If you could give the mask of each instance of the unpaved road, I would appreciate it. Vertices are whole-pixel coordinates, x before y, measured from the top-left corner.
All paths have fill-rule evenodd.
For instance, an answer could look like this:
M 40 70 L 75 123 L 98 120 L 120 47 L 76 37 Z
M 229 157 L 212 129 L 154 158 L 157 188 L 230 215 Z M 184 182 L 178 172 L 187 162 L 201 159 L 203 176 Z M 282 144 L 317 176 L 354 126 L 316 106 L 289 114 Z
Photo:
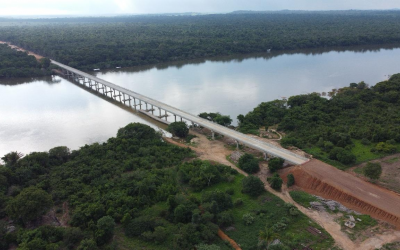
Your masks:
M 30 51 L 28 51 L 19 47 L 15 45 L 12 45 L 11 43 L 3 41 L 0 41 L 0 44 L 8 44 L 11 48 L 16 50 L 19 51 L 27 52 L 29 56 L 30 55 L 31 55 L 35 57 L 38 61 L 44 57 L 42 56 L 41 56 Z
M 349 239 L 349 238 L 345 233 L 341 231 L 341 226 L 334 221 L 334 216 L 326 212 L 320 212 L 304 208 L 292 200 L 285 186 L 280 193 L 269 187 L 269 186 L 266 182 L 267 169 L 264 169 L 257 174 L 264 183 L 266 190 L 274 194 L 283 200 L 296 206 L 300 211 L 320 225 L 331 235 L 339 247 L 345 250 L 372 250 L 376 248 L 380 248 L 384 244 L 396 241 L 400 241 L 400 231 L 393 230 L 389 230 L 382 234 L 378 234 L 360 243 L 356 243 Z M 210 141 L 203 135 L 192 131 L 190 132 L 199 137 L 199 142 L 195 147 L 188 146 L 198 154 L 200 159 L 205 160 L 209 160 L 221 163 L 230 166 L 238 171 L 247 177 L 248 174 L 239 169 L 225 158 L 232 153 L 232 150 L 227 149 L 221 141 Z M 189 147 L 186 145 L 178 143 L 168 138 L 164 138 L 169 142 L 182 147 Z

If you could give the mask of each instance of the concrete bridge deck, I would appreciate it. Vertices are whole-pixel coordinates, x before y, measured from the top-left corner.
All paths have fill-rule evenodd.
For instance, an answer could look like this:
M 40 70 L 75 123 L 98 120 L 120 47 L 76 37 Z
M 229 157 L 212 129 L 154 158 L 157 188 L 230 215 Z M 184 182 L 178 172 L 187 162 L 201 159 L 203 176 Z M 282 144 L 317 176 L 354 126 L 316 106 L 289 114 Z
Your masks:
M 59 67 L 80 77 L 87 78 L 95 82 L 114 90 L 124 94 L 134 98 L 158 108 L 158 109 L 163 110 L 172 114 L 199 125 L 219 134 L 232 138 L 242 144 L 270 155 L 284 159 L 292 164 L 299 165 L 310 160 L 285 149 L 277 147 L 269 143 L 258 140 L 239 132 L 217 124 L 184 111 L 153 99 L 130 90 L 124 88 L 76 69 L 60 63 L 51 59 L 51 63 Z M 95 86 L 93 85 L 89 87 Z

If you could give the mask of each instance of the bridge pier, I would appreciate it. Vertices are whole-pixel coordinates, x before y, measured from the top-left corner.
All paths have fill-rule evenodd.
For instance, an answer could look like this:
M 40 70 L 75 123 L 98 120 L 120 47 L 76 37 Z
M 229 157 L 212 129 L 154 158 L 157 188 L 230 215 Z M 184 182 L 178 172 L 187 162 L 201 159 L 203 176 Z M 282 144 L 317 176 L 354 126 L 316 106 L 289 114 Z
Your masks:
M 215 132 L 212 130 L 211 129 L 212 140 L 215 140 Z
M 239 143 L 236 139 L 235 141 L 236 145 L 236 149 L 239 150 Z

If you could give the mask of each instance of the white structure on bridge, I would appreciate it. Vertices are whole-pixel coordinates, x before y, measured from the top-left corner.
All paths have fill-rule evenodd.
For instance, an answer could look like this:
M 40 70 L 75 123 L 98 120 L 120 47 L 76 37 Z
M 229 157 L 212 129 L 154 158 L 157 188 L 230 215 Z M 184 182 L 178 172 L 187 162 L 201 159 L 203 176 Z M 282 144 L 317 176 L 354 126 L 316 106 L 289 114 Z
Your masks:
M 74 77 L 80 83 L 87 87 L 115 100 L 119 101 L 130 107 L 132 107 L 141 112 L 159 120 L 163 118 L 167 119 L 169 113 L 175 117 L 175 122 L 178 116 L 181 121 L 184 119 L 209 129 L 210 129 L 214 135 L 214 132 L 231 138 L 242 144 L 254 149 L 259 150 L 265 154 L 284 159 L 292 164 L 299 165 L 309 161 L 309 159 L 282 148 L 266 142 L 258 140 L 244 134 L 220 125 L 163 103 L 119 86 L 96 77 L 55 61 L 51 60 L 52 63 L 63 69 L 64 75 Z M 155 112 L 157 108 L 159 112 Z

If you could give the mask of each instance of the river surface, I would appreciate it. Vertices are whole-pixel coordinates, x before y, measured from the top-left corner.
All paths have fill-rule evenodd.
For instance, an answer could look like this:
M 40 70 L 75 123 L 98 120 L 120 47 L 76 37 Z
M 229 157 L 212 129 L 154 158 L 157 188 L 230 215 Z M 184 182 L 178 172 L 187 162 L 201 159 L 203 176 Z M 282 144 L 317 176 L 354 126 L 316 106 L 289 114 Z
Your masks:
M 237 115 L 249 112 L 260 103 L 294 95 L 316 92 L 327 92 L 335 88 L 347 86 L 352 82 L 364 81 L 371 85 L 388 78 L 388 75 L 400 72 L 400 48 L 367 50 L 361 49 L 349 51 L 304 51 L 279 54 L 250 55 L 243 57 L 230 57 L 126 69 L 97 72 L 98 77 L 194 114 L 202 112 L 219 112 L 231 116 L 235 125 Z M 131 122 L 139 122 L 147 124 L 156 129 L 162 125 L 117 104 L 106 100 L 85 90 L 66 80 L 57 76 L 44 78 L 26 79 L 0 80 L 0 157 L 14 150 L 25 154 L 35 151 L 46 151 L 56 146 L 64 145 L 75 150 L 86 144 L 105 141 L 116 134 L 118 129 Z

